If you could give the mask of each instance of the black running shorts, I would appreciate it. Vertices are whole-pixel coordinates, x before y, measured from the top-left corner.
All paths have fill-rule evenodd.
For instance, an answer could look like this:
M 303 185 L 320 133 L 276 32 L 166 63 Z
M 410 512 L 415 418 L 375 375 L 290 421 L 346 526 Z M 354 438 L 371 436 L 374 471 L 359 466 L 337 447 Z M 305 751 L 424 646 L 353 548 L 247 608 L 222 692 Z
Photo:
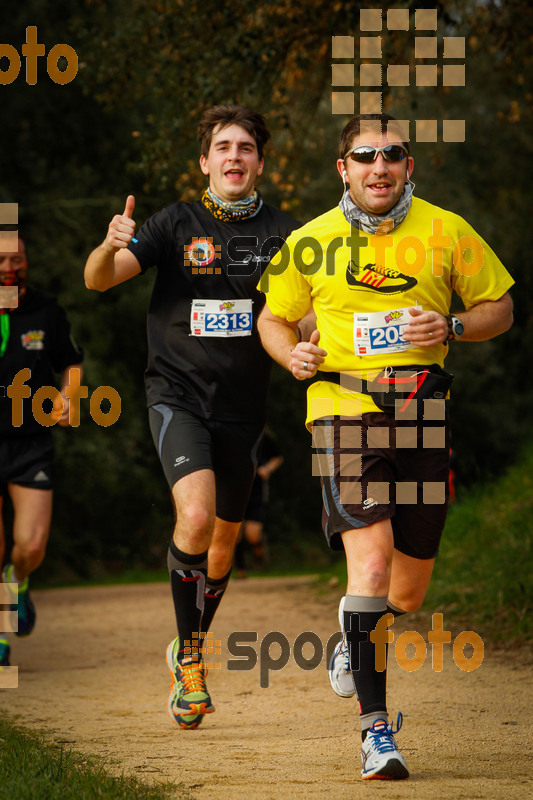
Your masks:
M 0 442 L 0 495 L 5 495 L 7 484 L 12 483 L 25 487 L 46 490 L 53 489 L 53 474 L 54 448 L 51 431 L 44 431 L 36 435 L 5 437 Z
M 216 516 L 228 522 L 239 522 L 243 519 L 257 464 L 258 452 L 262 437 L 263 425 L 258 423 L 224 422 L 203 419 L 188 411 L 165 404 L 156 404 L 148 409 L 151 432 L 170 488 L 182 477 L 202 469 L 214 470 L 216 490 Z
M 321 476 L 323 499 L 323 528 L 330 546 L 334 550 L 343 550 L 341 532 L 364 527 L 384 519 L 391 519 L 395 548 L 409 556 L 424 559 L 436 557 L 446 517 L 448 496 L 449 454 L 449 428 L 447 419 L 396 420 L 394 415 L 378 412 L 363 414 L 361 418 L 318 419 L 313 426 L 313 472 Z

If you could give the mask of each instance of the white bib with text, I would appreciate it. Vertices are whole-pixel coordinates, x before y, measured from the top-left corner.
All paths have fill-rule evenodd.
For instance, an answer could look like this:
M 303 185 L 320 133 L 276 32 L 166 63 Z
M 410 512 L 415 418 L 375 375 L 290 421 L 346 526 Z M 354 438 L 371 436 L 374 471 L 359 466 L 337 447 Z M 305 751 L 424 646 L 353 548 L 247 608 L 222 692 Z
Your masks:
M 410 320 L 409 308 L 402 308 L 389 311 L 368 313 L 354 313 L 354 341 L 355 355 L 360 356 L 399 352 L 407 350 L 413 346 L 410 342 L 403 339 L 403 334 Z M 422 311 L 422 307 L 416 306 L 416 308 Z
M 206 300 L 200 299 L 192 301 L 191 309 L 190 332 L 192 336 L 213 337 L 223 337 L 250 336 L 252 331 L 252 299 L 220 300 Z

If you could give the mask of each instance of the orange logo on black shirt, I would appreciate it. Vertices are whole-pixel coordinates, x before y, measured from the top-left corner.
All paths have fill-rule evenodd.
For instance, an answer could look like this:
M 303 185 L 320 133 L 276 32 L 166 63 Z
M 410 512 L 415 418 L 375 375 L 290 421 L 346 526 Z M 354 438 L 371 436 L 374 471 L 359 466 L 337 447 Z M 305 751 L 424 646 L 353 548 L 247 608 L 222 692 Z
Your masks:
M 198 238 L 193 238 L 190 244 L 184 246 L 184 266 L 192 266 L 192 274 L 221 274 L 221 267 L 208 268 L 208 265 L 221 256 L 221 250 L 220 245 L 213 245 L 213 237 L 202 237 Z
M 23 347 L 28 350 L 40 350 L 44 349 L 44 345 L 45 331 L 41 330 L 31 330 L 21 335 L 21 342 Z

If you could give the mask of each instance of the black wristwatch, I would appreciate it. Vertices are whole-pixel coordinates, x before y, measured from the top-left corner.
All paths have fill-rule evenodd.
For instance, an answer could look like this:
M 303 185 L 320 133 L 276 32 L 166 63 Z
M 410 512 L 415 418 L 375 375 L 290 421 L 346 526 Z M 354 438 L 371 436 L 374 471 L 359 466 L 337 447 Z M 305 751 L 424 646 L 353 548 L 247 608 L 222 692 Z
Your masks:
M 451 340 L 458 339 L 463 335 L 464 330 L 464 326 L 461 320 L 457 317 L 453 315 L 447 315 L 446 318 L 448 326 L 448 334 L 445 340 L 446 343 Z

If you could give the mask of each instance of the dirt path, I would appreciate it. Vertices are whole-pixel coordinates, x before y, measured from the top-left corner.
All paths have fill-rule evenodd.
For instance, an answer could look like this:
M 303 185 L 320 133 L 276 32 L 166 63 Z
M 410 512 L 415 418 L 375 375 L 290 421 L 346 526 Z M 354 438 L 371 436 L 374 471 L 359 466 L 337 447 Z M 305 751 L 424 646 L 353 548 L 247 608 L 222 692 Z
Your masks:
M 404 726 L 398 738 L 413 777 L 403 783 L 361 782 L 359 737 L 355 701 L 337 698 L 330 689 L 324 658 L 319 667 L 304 672 L 291 657 L 285 669 L 270 673 L 270 688 L 260 688 L 260 667 L 245 671 L 228 671 L 227 638 L 233 630 L 257 631 L 259 643 L 269 631 L 280 631 L 292 645 L 302 630 L 314 631 L 325 645 L 335 626 L 339 591 L 319 597 L 308 579 L 251 579 L 232 582 L 216 619 L 215 636 L 222 641 L 221 668 L 210 671 L 208 685 L 217 709 L 197 731 L 180 731 L 165 714 L 170 679 L 164 660 L 165 646 L 175 633 L 168 587 L 158 584 L 124 587 L 55 590 L 34 593 L 40 619 L 32 637 L 12 643 L 12 664 L 19 666 L 19 689 L 0 690 L 0 712 L 28 726 L 43 729 L 75 749 L 103 755 L 144 780 L 171 780 L 177 784 L 176 796 L 204 800 L 296 800 L 300 798 L 392 798 L 493 800 L 531 797 L 532 707 L 531 664 L 523 654 L 486 654 L 482 666 L 474 672 L 461 671 L 454 663 L 450 645 L 446 646 L 442 672 L 432 672 L 430 649 L 422 667 L 414 673 L 400 668 L 394 657 L 389 659 L 389 711 L 404 713 Z M 281 649 L 272 645 L 272 658 L 277 658 Z M 312 650 L 308 644 L 302 653 L 309 659 Z M 408 622 L 395 633 L 415 627 Z

